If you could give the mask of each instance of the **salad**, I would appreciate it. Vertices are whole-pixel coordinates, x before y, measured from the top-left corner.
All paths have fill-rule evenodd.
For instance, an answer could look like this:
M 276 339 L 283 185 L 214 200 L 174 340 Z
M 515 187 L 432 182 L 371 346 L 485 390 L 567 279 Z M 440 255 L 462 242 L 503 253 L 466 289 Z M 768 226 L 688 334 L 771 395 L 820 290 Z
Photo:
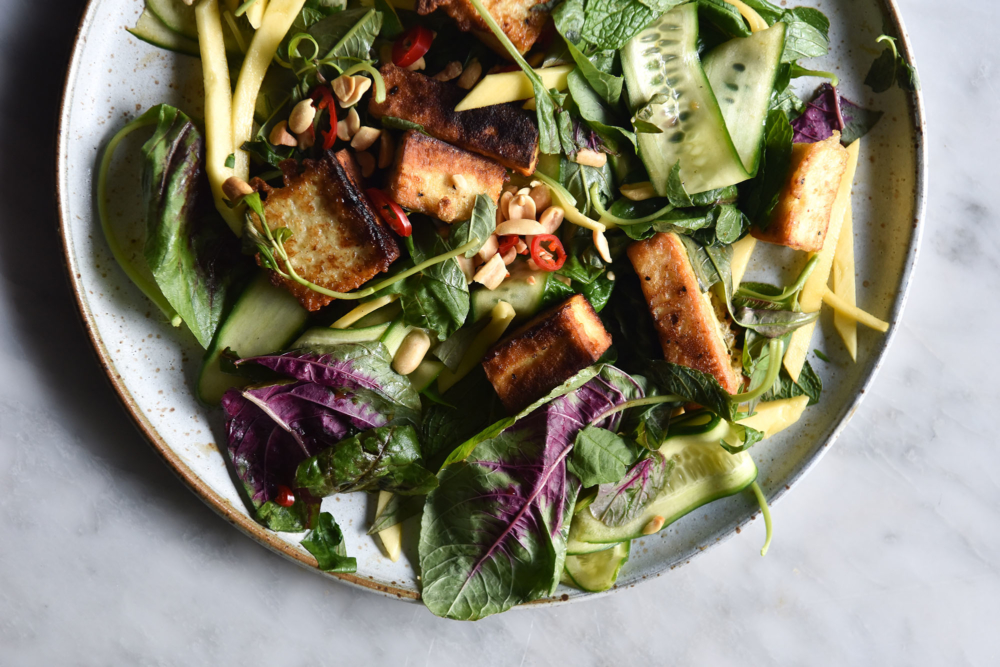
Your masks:
M 403 521 L 420 521 L 416 563 L 423 601 L 434 614 L 473 620 L 552 594 L 561 583 L 591 592 L 612 588 L 636 538 L 655 534 L 707 502 L 746 491 L 759 501 L 771 541 L 771 522 L 753 458 L 753 445 L 788 427 L 821 398 L 822 382 L 807 359 L 820 308 L 832 307 L 837 332 L 851 357 L 857 356 L 857 323 L 885 332 L 889 325 L 856 307 L 850 191 L 864 136 L 881 116 L 842 97 L 836 76 L 803 64 L 828 52 L 829 21 L 818 9 L 778 7 L 763 0 L 344 0 L 149 0 L 131 34 L 154 45 L 199 58 L 204 76 L 204 119 L 163 103 L 136 117 L 109 140 L 98 169 L 98 209 L 108 245 L 121 267 L 173 326 L 185 326 L 206 351 L 194 393 L 225 413 L 226 454 L 252 517 L 271 530 L 302 533 L 301 543 L 325 572 L 354 572 L 357 566 L 335 517 L 320 506 L 331 494 L 378 493 L 378 510 L 369 532 L 393 561 L 401 557 Z M 142 258 L 128 255 L 109 220 L 108 173 L 118 145 L 133 132 L 144 131 L 142 189 L 146 210 Z M 781 245 L 799 276 L 782 286 L 744 279 L 757 242 Z M 881 36 L 884 50 L 865 80 L 874 91 L 919 85 L 891 36 Z M 791 82 L 803 77 L 820 84 L 806 101 Z

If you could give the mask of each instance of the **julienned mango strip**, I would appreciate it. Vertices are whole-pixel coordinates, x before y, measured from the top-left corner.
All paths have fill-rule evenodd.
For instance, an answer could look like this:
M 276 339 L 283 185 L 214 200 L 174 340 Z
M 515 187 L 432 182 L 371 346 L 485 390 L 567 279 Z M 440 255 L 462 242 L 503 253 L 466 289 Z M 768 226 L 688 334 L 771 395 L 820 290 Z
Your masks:
M 231 86 L 218 0 L 202 0 L 195 8 L 195 14 L 203 72 L 205 95 L 205 166 L 216 207 L 219 213 L 237 236 L 242 234 L 242 216 L 227 204 L 221 186 L 234 172 L 224 164 L 233 150 Z
M 861 139 L 848 146 L 848 162 L 832 208 L 829 226 L 823 247 L 817 254 L 819 258 L 816 266 L 802 290 L 798 301 L 803 312 L 815 312 L 820 309 L 831 271 L 834 256 L 845 217 L 851 201 L 851 190 L 859 156 Z M 793 380 L 797 381 L 805 361 L 816 325 L 815 321 L 794 330 L 784 357 L 784 366 Z
M 849 318 L 868 327 L 884 333 L 888 331 L 889 325 L 888 323 L 872 315 L 843 299 L 827 288 L 823 295 L 823 301 L 832 308 L 839 314 Z
M 255 33 L 243 62 L 232 103 L 232 143 L 235 160 L 234 175 L 244 180 L 249 179 L 249 155 L 239 148 L 251 139 L 256 100 L 264 77 L 282 41 L 307 0 L 269 0 L 260 27 Z

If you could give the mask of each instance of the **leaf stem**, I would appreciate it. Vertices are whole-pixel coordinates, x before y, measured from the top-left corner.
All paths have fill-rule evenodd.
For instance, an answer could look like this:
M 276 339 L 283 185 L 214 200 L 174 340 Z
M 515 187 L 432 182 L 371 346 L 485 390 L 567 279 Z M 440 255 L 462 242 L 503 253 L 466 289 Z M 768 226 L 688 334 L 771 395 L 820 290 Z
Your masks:
M 684 401 L 683 397 L 675 395 L 659 395 L 626 401 L 610 408 L 591 420 L 590 424 L 595 424 L 616 413 L 630 408 L 665 403 Z
M 157 107 L 154 107 L 129 123 L 116 133 L 108 143 L 103 154 L 99 168 L 97 186 L 97 200 L 98 214 L 103 233 L 114 258 L 129 278 L 162 312 L 172 326 L 179 327 L 182 321 L 179 315 L 171 306 L 155 283 L 147 279 L 131 261 L 119 242 L 111 226 L 108 210 L 107 177 L 115 150 L 124 138 L 134 131 L 157 123 L 158 115 Z
M 604 224 L 612 223 L 620 227 L 625 226 L 639 224 L 652 221 L 673 210 L 674 206 L 669 204 L 657 211 L 649 215 L 633 219 L 622 218 L 614 215 L 607 211 L 600 202 L 598 183 L 593 183 L 590 189 L 591 201 L 591 205 L 600 216 L 600 222 Z
M 771 515 L 767 501 L 761 489 L 756 480 L 749 486 L 755 496 L 764 519 L 766 533 L 765 542 L 760 552 L 762 557 L 766 555 L 772 540 L 773 531 Z
M 346 293 L 333 291 L 313 283 L 299 276 L 292 265 L 285 249 L 283 239 L 289 237 L 279 233 L 279 238 L 275 238 L 266 222 L 258 192 L 252 193 L 242 199 L 259 218 L 267 244 L 257 230 L 249 211 L 246 220 L 247 228 L 256 240 L 257 249 L 269 260 L 268 267 L 280 275 L 321 294 L 342 300 L 354 300 L 364 298 L 435 265 L 456 257 L 475 247 L 480 242 L 476 236 L 465 244 L 455 249 L 428 259 L 398 274 L 358 291 Z M 278 262 L 279 258 L 284 265 L 284 270 Z
M 768 359 L 769 363 L 766 376 L 761 385 L 754 389 L 747 392 L 735 394 L 729 397 L 729 401 L 733 404 L 738 404 L 755 400 L 767 392 L 773 386 L 779 375 L 781 364 L 781 353 L 783 344 L 780 339 L 774 338 L 769 341 L 768 353 L 769 353 Z
M 803 288 L 807 280 L 814 270 L 819 260 L 819 255 L 817 254 L 811 257 L 796 280 L 793 284 L 783 289 L 781 293 L 775 296 L 769 296 L 747 289 L 741 287 L 736 290 L 738 295 L 763 301 L 776 302 L 784 301 L 798 292 Z
M 564 189 L 558 182 L 537 170 L 533 177 L 545 183 L 550 188 L 554 201 L 564 209 L 565 218 L 576 225 L 595 231 L 602 232 L 606 230 L 607 226 L 584 215 L 576 206 L 571 194 Z
M 386 90 L 384 80 L 380 73 L 367 61 L 362 61 L 349 68 L 343 72 L 343 76 L 348 76 L 360 71 L 364 71 L 373 77 L 375 88 L 374 98 L 376 102 L 381 104 L 385 101 L 386 95 Z

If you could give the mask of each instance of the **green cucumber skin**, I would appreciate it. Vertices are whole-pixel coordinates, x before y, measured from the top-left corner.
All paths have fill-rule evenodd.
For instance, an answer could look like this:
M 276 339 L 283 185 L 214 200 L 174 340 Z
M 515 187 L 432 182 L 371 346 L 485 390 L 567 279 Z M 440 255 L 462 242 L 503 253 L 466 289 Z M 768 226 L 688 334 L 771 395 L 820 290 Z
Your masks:
M 681 177 L 688 192 L 692 194 L 736 184 L 750 178 L 728 132 L 720 107 L 699 59 L 697 51 L 698 29 L 697 3 L 690 3 L 671 10 L 634 37 L 621 51 L 623 68 L 632 111 L 644 106 L 658 92 L 669 98 L 662 112 L 672 127 L 661 133 L 638 133 L 639 154 L 659 195 L 665 196 L 670 169 L 679 161 L 681 165 Z
M 156 17 L 165 28 L 181 36 L 197 42 L 198 38 L 197 25 L 193 6 L 188 6 L 180 0 L 146 0 L 146 11 Z M 232 35 L 229 25 L 223 19 L 223 32 L 226 51 L 231 54 L 242 57 L 242 51 Z M 246 39 L 249 35 L 241 35 Z
M 196 57 L 201 57 L 198 42 L 171 30 L 154 14 L 146 8 L 133 28 L 127 28 L 128 32 L 140 40 L 159 48 Z
M 389 322 L 384 324 L 361 328 L 335 329 L 324 327 L 316 327 L 309 329 L 300 336 L 289 348 L 296 348 L 311 345 L 334 345 L 346 343 L 373 342 L 379 340 L 389 327 Z
M 706 483 L 709 479 L 714 492 L 696 497 L 689 501 L 684 496 L 684 488 L 672 488 L 675 503 L 665 503 L 659 498 L 651 503 L 638 518 L 622 526 L 606 526 L 589 511 L 584 511 L 574 516 L 571 534 L 577 541 L 599 544 L 615 543 L 644 536 L 642 532 L 649 520 L 658 515 L 666 517 L 661 530 L 687 514 L 708 503 L 740 492 L 754 482 L 757 476 L 757 469 L 748 453 L 728 454 L 717 443 L 728 430 L 728 424 L 723 421 L 716 428 L 703 434 L 671 438 L 665 442 L 659 451 L 669 460 L 693 447 L 712 448 L 704 451 L 707 456 L 740 457 L 736 465 L 721 473 L 715 471 L 694 480 L 690 484 Z M 684 468 L 677 466 L 669 475 L 673 476 Z M 695 461 L 689 465 L 699 465 L 703 469 L 706 464 Z M 712 460 L 706 459 L 710 466 Z M 722 459 L 729 463 L 731 459 Z
M 778 22 L 768 29 L 744 38 L 737 38 L 718 46 L 705 56 L 703 63 L 704 69 L 717 98 L 732 139 L 748 173 L 755 174 L 759 165 L 763 133 L 772 93 L 778 73 L 785 41 L 786 24 Z
M 245 357 L 281 351 L 294 339 L 307 321 L 308 313 L 290 293 L 283 289 L 272 285 L 266 273 L 261 271 L 245 289 L 217 333 L 203 361 L 198 380 L 198 398 L 210 405 L 218 405 L 226 390 L 240 384 L 240 378 L 223 372 L 218 361 L 226 347 Z
M 400 316 L 391 323 L 379 340 L 384 344 L 388 351 L 390 357 L 394 357 L 406 335 L 414 328 L 405 324 Z
M 438 376 L 442 373 L 445 367 L 442 362 L 425 359 L 414 372 L 407 376 L 410 380 L 413 387 L 418 393 L 422 392 L 437 380 Z
M 568 555 L 564 567 L 565 572 L 573 585 L 586 592 L 600 592 L 610 589 L 615 583 L 621 569 L 628 560 L 630 555 L 631 541 L 625 541 L 613 545 L 606 550 L 581 556 Z M 602 568 L 599 572 L 587 572 L 588 566 L 595 566 Z
M 482 288 L 473 291 L 470 296 L 472 319 L 473 323 L 489 316 L 494 306 L 500 301 L 504 301 L 511 305 L 515 312 L 515 322 L 519 322 L 530 318 L 540 310 L 546 287 L 546 282 L 551 274 L 547 272 L 530 270 L 525 262 L 518 261 L 510 267 L 510 277 L 494 290 Z M 530 276 L 536 280 L 534 286 L 528 283 Z

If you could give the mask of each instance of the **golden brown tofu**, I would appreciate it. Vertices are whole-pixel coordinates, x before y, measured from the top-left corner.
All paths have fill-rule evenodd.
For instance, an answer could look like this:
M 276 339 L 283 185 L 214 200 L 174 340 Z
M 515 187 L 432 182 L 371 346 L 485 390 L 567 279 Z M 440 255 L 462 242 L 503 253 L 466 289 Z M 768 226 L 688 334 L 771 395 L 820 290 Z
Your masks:
M 516 48 L 523 54 L 529 50 L 541 34 L 551 12 L 538 6 L 546 4 L 546 0 L 483 0 L 484 6 Z M 416 0 L 417 14 L 426 15 L 440 8 L 454 20 L 462 31 L 472 31 L 489 46 L 505 57 L 510 57 L 468 0 Z
M 368 110 L 377 118 L 388 116 L 403 119 L 420 125 L 431 136 L 459 147 L 495 160 L 504 166 L 527 176 L 534 172 L 538 154 L 538 130 L 532 115 L 515 104 L 496 105 L 455 113 L 454 108 L 467 92 L 450 82 L 440 82 L 417 72 L 411 72 L 389 63 L 382 66 L 380 71 L 384 79 L 387 93 L 385 101 L 379 104 L 372 95 Z
M 270 230 L 287 227 L 293 234 L 284 244 L 292 266 L 301 278 L 333 291 L 346 292 L 356 288 L 387 268 L 400 254 L 398 244 L 383 221 L 378 218 L 351 172 L 352 156 L 345 149 L 335 154 L 329 152 L 320 161 L 303 160 L 301 174 L 294 159 L 281 163 L 285 186 L 274 189 L 258 178 L 251 183 L 263 197 L 263 210 Z M 334 299 L 271 272 L 272 283 L 287 289 L 310 311 L 316 311 Z
M 684 245 L 675 233 L 658 233 L 650 239 L 632 244 L 628 249 L 627 254 L 638 275 L 666 360 L 712 375 L 728 393 L 737 393 L 741 386 L 740 378 L 734 370 L 710 299 L 702 293 Z
M 543 396 L 582 369 L 596 362 L 612 343 L 611 338 L 588 301 L 581 295 L 577 294 L 559 305 L 539 315 L 488 351 L 482 363 L 489 379 L 509 413 L 516 413 Z
M 494 161 L 469 152 L 410 129 L 403 135 L 388 182 L 391 198 L 404 207 L 436 217 L 446 222 L 470 219 L 478 194 L 486 194 L 496 204 L 507 176 L 506 168 Z
M 840 144 L 840 134 L 836 132 L 824 141 L 808 144 L 794 144 L 788 178 L 766 228 L 753 227 L 751 233 L 756 239 L 809 252 L 817 252 L 823 247 L 829 224 L 834 201 L 847 166 L 849 152 Z

